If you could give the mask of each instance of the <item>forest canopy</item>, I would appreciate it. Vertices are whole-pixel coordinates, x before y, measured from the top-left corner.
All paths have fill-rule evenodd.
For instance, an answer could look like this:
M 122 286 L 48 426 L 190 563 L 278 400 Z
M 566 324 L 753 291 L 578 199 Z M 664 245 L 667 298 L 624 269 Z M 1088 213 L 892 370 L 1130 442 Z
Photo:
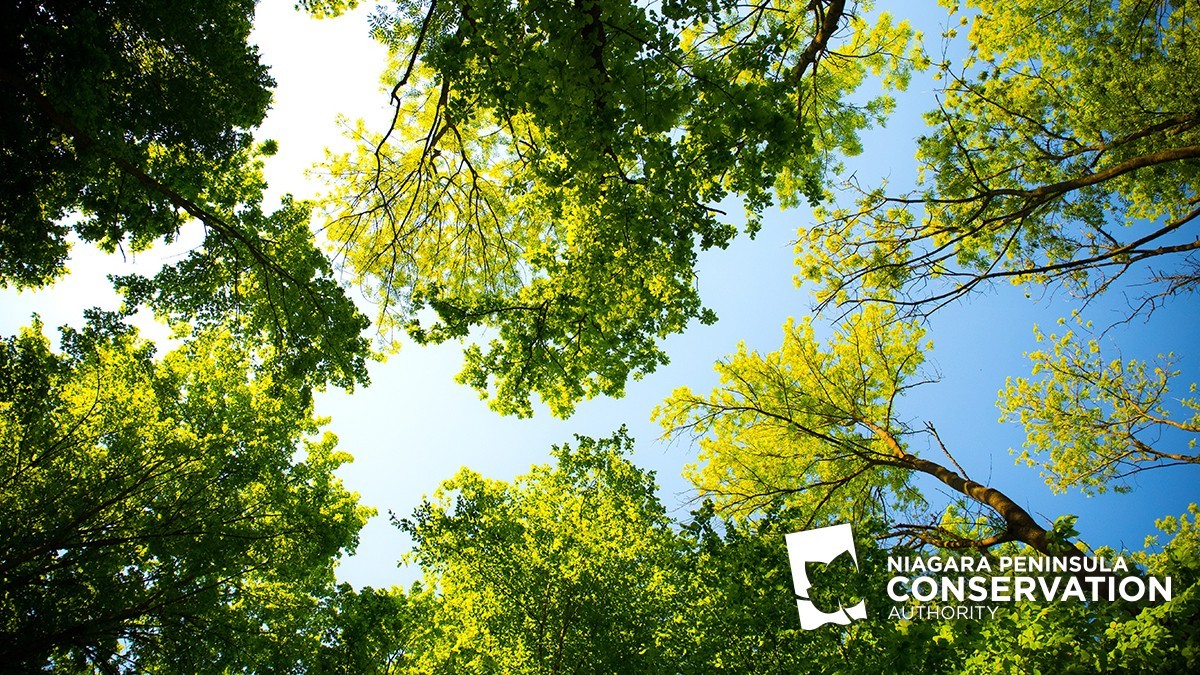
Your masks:
M 264 162 L 290 139 L 260 136 L 275 84 L 251 38 L 253 1 L 19 0 L 0 9 L 0 288 L 44 291 L 67 275 L 72 246 L 133 253 L 196 235 L 197 245 L 150 274 L 110 274 L 120 305 L 89 309 L 53 343 L 40 319 L 0 342 L 0 662 L 17 669 L 74 672 L 504 673 L 613 672 L 1189 672 L 1200 668 L 1200 508 L 1164 515 L 1141 547 L 1094 546 L 1076 529 L 1078 513 L 1033 508 L 1034 495 L 1069 492 L 1142 500 L 1165 474 L 1196 471 L 1200 409 L 1184 349 L 1152 359 L 1129 326 L 1195 301 L 1199 67 L 1194 0 L 1083 0 L 1050 9 L 1032 1 L 947 3 L 939 46 L 906 19 L 912 8 L 839 0 L 520 1 L 406 0 L 373 4 L 362 37 L 384 45 L 387 124 L 349 123 L 350 151 L 326 155 L 324 196 L 267 203 Z M 374 513 L 337 473 L 350 459 L 317 411 L 322 390 L 367 385 L 367 363 L 400 342 L 462 345 L 459 376 L 498 415 L 571 417 L 590 397 L 613 397 L 668 363 L 667 338 L 719 318 L 701 296 L 701 260 L 781 223 L 795 234 L 795 281 L 812 299 L 785 317 L 777 349 L 728 344 L 709 384 L 680 386 L 650 414 L 693 460 L 686 509 L 663 503 L 655 473 L 635 464 L 637 444 L 619 419 L 608 437 L 577 436 L 507 481 L 464 467 L 391 522 L 420 581 L 373 588 L 340 583 L 337 569 Z M 1172 577 L 1174 593 L 1162 602 L 1061 603 L 1018 599 L 982 621 L 888 619 L 888 556 L 1127 558 L 1136 577 Z M 1009 284 L 1062 310 L 1057 327 L 1034 326 L 1028 372 L 1012 372 L 998 394 L 999 415 L 1025 432 L 1015 458 L 1045 482 L 971 473 L 1005 451 L 983 428 L 952 436 L 924 394 L 942 385 L 931 354 L 943 313 L 965 307 L 987 322 L 997 288 Z M 925 115 L 908 191 L 848 170 L 854 155 L 909 170 L 869 144 L 915 78 Z M 856 554 L 808 566 L 812 597 L 797 596 L 784 535 L 836 523 L 854 526 Z M 865 601 L 869 619 L 802 631 L 796 600 L 831 609 Z M 319 19 L 354 10 L 357 0 L 301 0 L 296 8 Z M 394 443 L 355 452 L 408 452 L 399 415 L 373 420 Z M 170 344 L 154 345 L 135 327 L 142 307 L 170 327 Z M 1090 320 L 1098 306 L 1121 311 L 1103 326 Z

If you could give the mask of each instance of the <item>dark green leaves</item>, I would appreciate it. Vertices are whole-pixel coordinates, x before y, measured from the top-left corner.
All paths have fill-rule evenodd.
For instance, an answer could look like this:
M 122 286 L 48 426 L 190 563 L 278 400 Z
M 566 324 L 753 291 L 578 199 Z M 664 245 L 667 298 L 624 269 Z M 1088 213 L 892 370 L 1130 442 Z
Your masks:
M 81 238 L 111 249 L 123 244 L 137 250 L 179 230 L 181 205 L 122 167 L 136 167 L 181 195 L 195 196 L 205 191 L 210 176 L 249 145 L 248 129 L 261 121 L 270 98 L 271 81 L 247 40 L 253 3 L 233 0 L 221 3 L 142 2 L 138 3 L 63 2 L 18 2 L 6 6 L 2 15 L 0 87 L 5 93 L 0 114 L 0 205 L 0 222 L 7 244 L 0 255 L 0 284 L 35 287 L 62 273 L 68 228 L 59 221 L 72 214 L 81 215 L 71 227 Z
M 249 129 L 263 121 L 273 84 L 249 39 L 253 2 L 19 2 L 0 11 L 0 91 L 0 244 L 0 286 L 37 287 L 63 274 L 70 234 L 108 250 L 143 250 L 160 241 L 174 241 L 187 221 L 199 221 L 206 230 L 203 245 L 152 279 L 120 279 L 131 314 L 144 301 L 169 320 L 209 326 L 237 313 L 241 337 L 274 347 L 279 366 L 313 386 L 365 382 L 366 344 L 358 335 L 367 325 L 341 289 L 308 231 L 309 206 L 288 201 L 275 213 L 263 213 L 261 159 L 278 149 L 273 140 L 254 147 Z

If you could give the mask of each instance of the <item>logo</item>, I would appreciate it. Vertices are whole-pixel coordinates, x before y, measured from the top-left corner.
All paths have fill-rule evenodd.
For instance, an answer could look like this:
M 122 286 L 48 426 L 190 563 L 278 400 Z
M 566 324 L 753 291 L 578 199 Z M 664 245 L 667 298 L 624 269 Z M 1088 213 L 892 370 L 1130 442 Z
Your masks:
M 1150 575 L 1124 556 L 1089 556 L 1076 552 L 1059 555 L 1038 555 L 948 556 L 943 553 L 923 554 L 912 551 L 906 555 L 887 555 L 886 593 L 893 604 L 889 611 L 876 608 L 876 612 L 900 621 L 931 620 L 977 620 L 994 618 L 1006 604 L 1018 602 L 1134 602 L 1149 603 L 1168 602 L 1173 599 L 1172 578 Z M 817 608 L 811 599 L 813 584 L 809 577 L 808 563 L 828 565 L 848 552 L 856 572 L 861 572 L 850 523 L 785 534 L 801 628 L 810 631 L 829 623 L 845 626 L 867 618 L 865 600 L 847 608 L 839 602 L 836 611 L 827 613 Z
M 802 630 L 813 630 L 827 623 L 849 625 L 852 621 L 866 619 L 865 600 L 850 607 L 839 606 L 838 611 L 828 614 L 816 608 L 809 598 L 809 590 L 812 585 L 808 578 L 806 564 L 810 562 L 828 564 L 843 553 L 849 553 L 857 570 L 858 564 L 851 526 L 847 524 L 831 526 L 787 534 L 785 538 L 791 567 L 801 626 Z

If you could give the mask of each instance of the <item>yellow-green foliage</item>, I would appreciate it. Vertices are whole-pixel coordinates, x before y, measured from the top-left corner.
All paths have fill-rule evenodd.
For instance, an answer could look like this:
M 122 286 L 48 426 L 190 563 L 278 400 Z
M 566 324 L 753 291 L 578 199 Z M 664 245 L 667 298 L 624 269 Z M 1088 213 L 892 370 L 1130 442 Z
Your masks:
M 726 361 L 716 365 L 722 382 L 708 397 L 698 396 L 686 388 L 679 389 L 654 413 L 666 430 L 694 435 L 700 443 L 699 463 L 688 470 L 689 477 L 704 495 L 712 495 L 718 506 L 749 514 L 769 500 L 781 497 L 815 520 L 834 514 L 859 520 L 882 506 L 869 496 L 879 489 L 906 503 L 918 497 L 906 486 L 907 472 L 893 466 L 894 452 L 874 432 L 872 427 L 902 433 L 894 407 L 902 393 L 916 383 L 913 379 L 924 359 L 921 342 L 924 330 L 916 323 L 896 320 L 895 313 L 881 306 L 870 306 L 837 327 L 824 346 L 817 340 L 811 320 L 789 321 L 784 327 L 784 342 L 779 350 L 763 355 L 741 348 Z
M 933 308 L 991 278 L 1022 284 L 1061 283 L 1079 294 L 1098 294 L 1139 260 L 1159 258 L 1158 286 L 1138 291 L 1152 297 L 1191 285 L 1195 273 L 1177 262 L 1197 245 L 1172 240 L 1170 235 L 1190 224 L 1196 212 L 1200 122 L 1193 95 L 1200 84 L 1200 45 L 1195 38 L 1195 6 L 1193 2 L 1151 4 L 1129 1 L 1088 0 L 1052 8 L 1034 0 L 979 0 L 950 6 L 953 23 L 970 26 L 964 45 L 955 28 L 946 32 L 948 60 L 938 63 L 939 97 L 925 117 L 931 129 L 918 139 L 918 190 L 890 197 L 882 189 L 849 184 L 855 206 L 823 206 L 817 210 L 817 225 L 802 227 L 796 253 L 801 279 L 817 282 L 822 302 L 841 303 L 888 295 L 901 288 L 909 299 Z
M 1182 398 L 1170 396 L 1170 381 L 1179 374 L 1173 353 L 1160 358 L 1158 365 L 1135 359 L 1105 358 L 1099 338 L 1082 339 L 1073 328 L 1059 335 L 1034 331 L 1039 342 L 1049 343 L 1050 350 L 1040 350 L 1027 354 L 1033 364 L 1031 377 L 1009 378 L 998 402 L 1005 419 L 1019 420 L 1026 427 L 1027 439 L 1019 459 L 1031 465 L 1041 463 L 1047 483 L 1058 493 L 1075 486 L 1089 493 L 1101 493 L 1111 487 L 1118 491 L 1129 491 L 1123 478 L 1146 469 L 1171 464 L 1200 462 L 1194 448 L 1200 429 L 1200 405 L 1193 396 Z M 1081 322 L 1079 329 L 1086 336 L 1092 326 Z
M 847 12 L 814 64 L 799 58 L 815 36 L 818 14 L 811 3 L 782 0 L 749 7 L 728 1 L 669 3 L 658 9 L 627 0 L 557 3 L 474 2 L 404 3 L 374 16 L 375 33 L 392 51 L 385 82 L 392 88 L 396 119 L 387 133 L 352 127 L 357 149 L 327 162 L 332 182 L 326 230 L 352 274 L 377 304 L 376 323 L 386 331 L 404 329 L 419 343 L 478 336 L 477 328 L 493 329 L 468 348 L 460 381 L 474 387 L 501 414 L 530 415 L 535 393 L 559 416 L 569 415 L 578 401 L 598 395 L 620 396 L 626 383 L 667 362 L 659 341 L 695 320 L 714 322 L 715 316 L 701 305 L 695 278 L 697 250 L 727 246 L 742 219 L 728 217 L 717 205 L 729 196 L 744 202 L 746 230 L 753 234 L 767 205 L 815 199 L 832 151 L 859 152 L 858 131 L 881 121 L 892 106 L 886 95 L 856 106 L 846 100 L 870 71 L 882 75 L 886 87 L 904 87 L 912 69 L 925 64 L 909 25 L 885 14 L 868 23 L 863 11 Z
M 554 449 L 555 465 L 534 466 L 530 473 L 509 482 L 487 479 L 467 469 L 447 481 L 400 526 L 416 541 L 409 559 L 422 565 L 427 587 L 438 595 L 427 630 L 409 646 L 411 672 L 442 672 L 448 669 L 475 672 L 522 673 L 570 671 L 602 673 L 656 671 L 660 666 L 657 643 L 664 623 L 670 618 L 676 593 L 672 559 L 676 549 L 670 521 L 654 493 L 653 476 L 638 469 L 624 457 L 632 443 L 622 432 L 606 440 L 579 438 L 576 447 L 561 446 Z

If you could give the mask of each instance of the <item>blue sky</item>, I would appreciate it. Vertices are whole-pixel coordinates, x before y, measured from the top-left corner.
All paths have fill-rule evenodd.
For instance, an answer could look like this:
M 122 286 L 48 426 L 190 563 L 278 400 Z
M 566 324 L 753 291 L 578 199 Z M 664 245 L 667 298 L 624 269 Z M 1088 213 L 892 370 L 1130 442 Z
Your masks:
M 550 445 L 570 441 L 573 435 L 607 436 L 624 423 L 638 442 L 634 461 L 657 472 L 663 502 L 683 519 L 693 496 L 679 472 L 696 454 L 687 441 L 664 442 L 649 412 L 679 385 L 706 392 L 717 382 L 712 366 L 744 340 L 751 349 L 769 351 L 779 347 L 786 318 L 806 314 L 812 304 L 807 290 L 794 287 L 793 248 L 796 227 L 812 218 L 807 210 L 769 214 L 757 239 L 739 238 L 728 250 L 703 253 L 698 278 L 704 302 L 721 317 L 715 326 L 694 326 L 664 343 L 672 363 L 640 381 L 629 384 L 625 398 L 585 401 L 569 421 L 553 419 L 543 408 L 530 420 L 503 418 L 491 412 L 472 390 L 453 383 L 460 366 L 460 345 L 419 348 L 408 343 L 385 363 L 372 364 L 372 386 L 349 395 L 335 390 L 318 397 L 318 414 L 332 416 L 330 426 L 356 461 L 339 472 L 347 484 L 381 512 L 364 530 L 358 554 L 343 562 L 338 576 L 357 585 L 388 586 L 413 581 L 418 572 L 395 567 L 409 542 L 386 522 L 388 511 L 406 516 L 423 496 L 464 465 L 492 478 L 508 479 L 549 458 Z M 997 424 L 996 393 L 1007 375 L 1024 375 L 1029 369 L 1022 353 L 1034 349 L 1033 324 L 1049 327 L 1072 308 L 1063 292 L 1027 300 L 1024 290 L 1005 287 L 985 292 L 936 314 L 928 331 L 936 346 L 930 360 L 942 380 L 918 390 L 904 403 L 904 414 L 915 423 L 934 421 L 947 445 L 973 478 L 1003 490 L 1037 516 L 1080 515 L 1078 526 L 1088 544 L 1139 547 L 1158 516 L 1182 513 L 1190 501 L 1197 501 L 1197 467 L 1174 468 L 1141 475 L 1132 494 L 1085 498 L 1077 494 L 1052 496 L 1035 469 L 1015 466 L 1009 448 L 1020 446 L 1024 434 L 1018 426 Z M 312 196 L 321 186 L 304 175 L 328 146 L 341 143 L 334 116 L 363 117 L 377 128 L 387 123 L 386 97 L 379 84 L 384 52 L 369 39 L 363 10 L 335 20 L 315 21 L 293 10 L 293 0 L 269 0 L 260 4 L 255 36 L 278 84 L 273 109 L 259 137 L 278 139 L 281 150 L 266 167 L 273 195 Z M 13 333 L 36 310 L 49 326 L 78 322 L 83 307 L 115 305 L 103 274 L 153 268 L 177 254 L 179 247 L 150 250 L 128 261 L 77 246 L 71 276 L 39 293 L 3 292 L 2 332 Z M 919 115 L 932 103 L 933 82 L 917 77 L 887 127 L 864 136 L 865 155 L 847 163 L 868 184 L 885 175 L 900 186 L 913 180 L 913 139 L 925 129 Z M 1110 334 L 1128 359 L 1175 351 L 1187 382 L 1198 380 L 1194 311 L 1185 297 L 1155 314 L 1151 323 L 1136 322 Z M 929 3 L 905 3 L 901 11 L 917 11 L 935 50 L 941 9 Z M 1120 292 L 1088 308 L 1087 316 L 1104 325 L 1119 319 Z M 936 484 L 922 482 L 933 502 L 939 499 Z

